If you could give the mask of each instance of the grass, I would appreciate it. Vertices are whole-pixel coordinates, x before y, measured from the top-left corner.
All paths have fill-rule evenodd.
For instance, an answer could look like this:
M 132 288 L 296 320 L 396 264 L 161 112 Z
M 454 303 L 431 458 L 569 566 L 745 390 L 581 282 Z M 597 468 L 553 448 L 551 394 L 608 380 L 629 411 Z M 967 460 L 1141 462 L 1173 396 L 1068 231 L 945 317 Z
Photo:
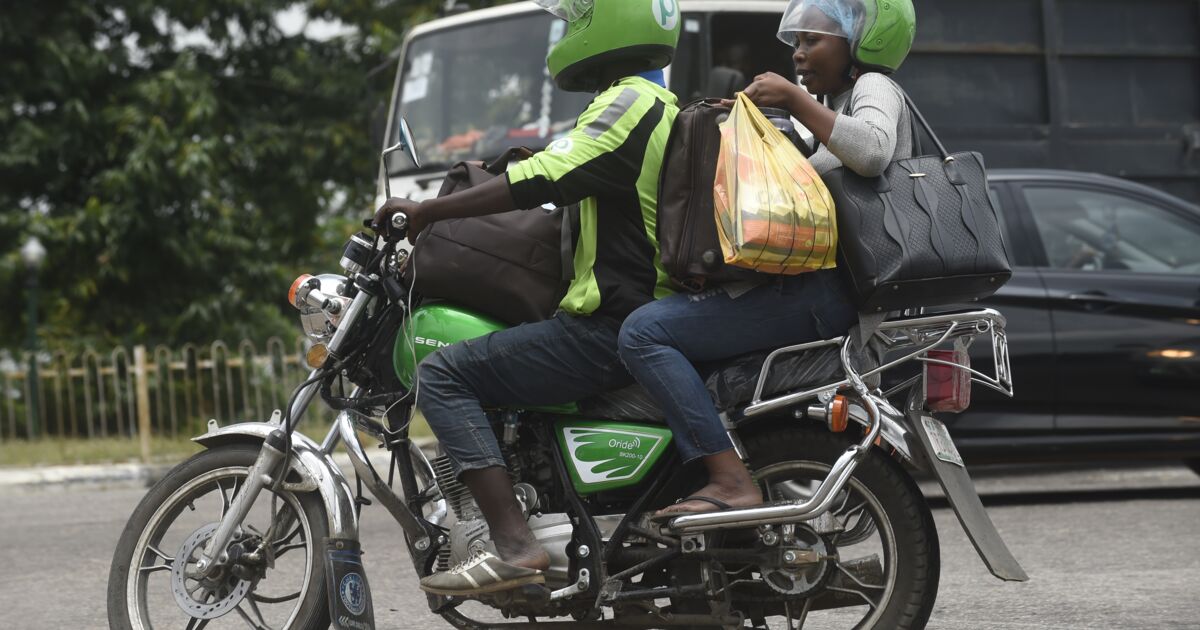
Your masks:
M 0 441 L 0 467 L 17 467 L 141 462 L 141 447 L 139 439 L 122 437 L 88 439 L 46 438 L 29 441 Z M 198 451 L 202 448 L 185 437 L 173 438 L 151 438 L 152 462 L 171 462 L 178 461 Z
M 30 441 L 20 440 L 0 440 L 0 468 L 64 465 L 73 465 L 141 462 L 141 447 L 139 439 L 122 437 L 103 438 L 43 438 Z M 179 461 L 199 451 L 202 447 L 190 440 L 190 435 L 173 438 L 155 437 L 151 439 L 152 462 L 170 463 Z M 430 437 L 432 433 L 424 419 L 418 413 L 411 426 L 410 435 L 414 437 Z M 319 442 L 329 428 L 323 424 L 319 426 L 303 427 L 314 433 L 305 433 Z M 370 438 L 364 437 L 364 444 L 370 443 Z

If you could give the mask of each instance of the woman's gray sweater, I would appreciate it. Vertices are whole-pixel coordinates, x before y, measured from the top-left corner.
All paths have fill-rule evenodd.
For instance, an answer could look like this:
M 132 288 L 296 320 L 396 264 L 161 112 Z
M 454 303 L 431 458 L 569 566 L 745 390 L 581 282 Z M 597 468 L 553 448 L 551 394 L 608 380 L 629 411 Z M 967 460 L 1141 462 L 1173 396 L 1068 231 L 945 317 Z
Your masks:
M 843 165 L 862 176 L 871 177 L 881 175 L 892 161 L 912 156 L 913 141 L 912 136 L 911 115 L 898 85 L 885 75 L 878 73 L 868 73 L 861 76 L 850 90 L 832 98 L 831 108 L 838 114 L 828 145 L 822 145 L 810 159 L 815 170 L 822 175 Z

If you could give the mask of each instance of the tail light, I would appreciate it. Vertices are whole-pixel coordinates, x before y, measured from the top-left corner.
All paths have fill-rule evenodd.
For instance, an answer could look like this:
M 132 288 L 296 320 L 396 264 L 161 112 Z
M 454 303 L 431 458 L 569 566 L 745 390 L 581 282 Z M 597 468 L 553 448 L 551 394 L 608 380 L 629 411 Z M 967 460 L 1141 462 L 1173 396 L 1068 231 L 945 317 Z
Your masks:
M 969 370 L 945 364 L 950 363 L 970 368 L 969 354 L 964 346 L 951 350 L 931 350 L 927 352 L 927 358 L 946 363 L 924 362 L 924 376 L 926 405 L 929 411 L 956 413 L 964 411 L 971 405 L 971 378 Z

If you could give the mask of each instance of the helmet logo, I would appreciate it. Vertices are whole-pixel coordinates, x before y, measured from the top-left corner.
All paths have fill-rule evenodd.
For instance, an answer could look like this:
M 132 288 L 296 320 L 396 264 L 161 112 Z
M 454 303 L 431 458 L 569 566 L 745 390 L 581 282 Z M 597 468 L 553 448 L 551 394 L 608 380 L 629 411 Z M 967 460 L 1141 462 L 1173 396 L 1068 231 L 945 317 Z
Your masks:
M 679 18 L 679 12 L 677 0 L 651 0 L 653 13 L 657 23 L 665 30 L 672 31 L 677 27 Z

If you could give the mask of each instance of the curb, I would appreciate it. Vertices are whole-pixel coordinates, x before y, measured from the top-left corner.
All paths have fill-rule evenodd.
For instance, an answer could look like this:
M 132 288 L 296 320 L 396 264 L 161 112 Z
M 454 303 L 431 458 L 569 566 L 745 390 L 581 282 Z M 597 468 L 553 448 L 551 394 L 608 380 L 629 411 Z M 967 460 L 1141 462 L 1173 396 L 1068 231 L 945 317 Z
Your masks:
M 5 470 L 0 470 L 0 488 L 34 489 L 81 486 L 98 487 L 145 487 L 152 484 L 166 474 L 174 466 L 170 464 L 145 464 L 124 463 L 72 466 L 51 466 Z
M 177 463 L 144 464 L 140 463 L 113 463 L 105 464 L 62 466 L 48 466 L 7 469 L 0 469 L 0 490 L 40 490 L 74 488 L 98 489 L 113 488 L 147 488 L 163 478 Z M 367 447 L 368 456 L 380 475 L 386 476 L 390 460 L 389 453 L 382 449 Z M 334 452 L 333 459 L 348 479 L 353 479 L 354 473 L 348 454 L 340 450 Z M 414 438 L 414 442 L 430 457 L 437 443 L 436 438 Z

